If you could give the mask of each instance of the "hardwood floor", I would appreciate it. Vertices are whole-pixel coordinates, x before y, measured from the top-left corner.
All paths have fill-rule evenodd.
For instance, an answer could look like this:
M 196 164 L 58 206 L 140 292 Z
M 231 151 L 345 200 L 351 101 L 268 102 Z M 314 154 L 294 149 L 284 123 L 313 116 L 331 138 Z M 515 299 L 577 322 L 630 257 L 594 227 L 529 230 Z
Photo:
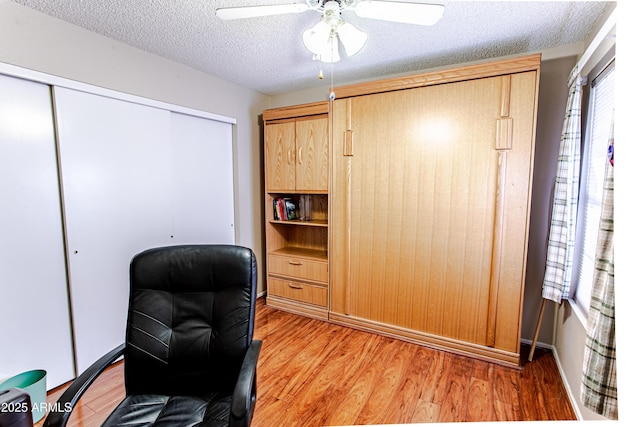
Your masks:
M 254 338 L 264 340 L 258 370 L 258 401 L 252 427 L 293 426 L 322 426 L 477 421 L 576 420 L 551 352 L 547 350 L 537 350 L 532 362 L 527 362 L 528 349 L 523 349 L 522 369 L 518 370 L 412 344 L 378 335 L 298 316 L 270 308 L 262 303 L 258 305 Z M 124 395 L 122 375 L 123 365 L 119 362 L 101 376 L 80 401 L 68 426 L 97 426 Z M 58 389 L 47 398 L 52 402 L 62 392 Z

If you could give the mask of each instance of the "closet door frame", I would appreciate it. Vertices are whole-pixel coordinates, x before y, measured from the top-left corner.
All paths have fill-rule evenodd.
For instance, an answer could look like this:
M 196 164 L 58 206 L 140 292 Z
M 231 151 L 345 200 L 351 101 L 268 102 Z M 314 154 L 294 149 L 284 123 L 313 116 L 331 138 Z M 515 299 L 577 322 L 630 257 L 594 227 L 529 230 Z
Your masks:
M 237 123 L 235 118 L 180 106 L 108 89 L 0 62 L 0 75 L 11 77 L 49 86 L 49 92 L 56 89 L 68 89 L 167 111 L 171 114 L 179 114 L 230 125 L 225 135 L 229 138 L 228 145 L 223 148 L 224 155 L 215 161 L 227 159 L 224 171 L 225 180 L 233 187 L 219 196 L 225 200 L 215 206 L 221 212 L 227 210 L 227 214 L 215 215 L 224 221 L 225 230 L 217 234 L 207 230 L 203 241 L 197 242 L 191 237 L 184 237 L 174 243 L 200 243 L 204 242 L 235 243 L 235 231 L 234 227 L 235 213 L 234 189 L 233 126 Z M 58 305 L 65 308 L 65 317 L 69 323 L 64 333 L 69 335 L 70 355 L 65 356 L 63 362 L 71 366 L 71 373 L 60 374 L 60 379 L 50 377 L 54 381 L 48 381 L 47 387 L 51 389 L 79 374 L 90 360 L 78 361 L 76 349 L 77 345 L 73 323 L 73 310 L 63 304 Z M 68 277 L 71 270 L 71 255 L 80 255 L 69 247 L 64 203 L 63 184 L 56 181 L 55 195 L 60 201 L 61 219 L 63 244 L 61 248 L 62 258 L 59 268 L 66 272 L 64 283 L 64 299 L 69 302 L 72 292 Z M 175 219 L 177 209 L 169 203 L 169 218 L 167 233 L 170 239 L 158 243 L 172 244 L 171 237 L 174 230 L 183 228 L 189 219 Z M 168 200 L 175 201 L 175 191 L 181 191 L 180 186 L 176 187 L 169 183 L 168 188 L 169 195 Z M 55 134 L 54 145 L 59 150 L 59 135 Z M 59 156 L 53 160 L 56 167 L 60 167 L 60 160 Z M 181 186 L 189 185 L 188 180 L 182 180 Z M 54 102 L 51 98 L 47 101 L 49 106 Z M 170 166 L 172 175 L 176 171 Z M 221 185 L 218 181 L 212 186 Z M 33 322 L 40 322 L 36 318 Z M 177 173 L 188 172 L 183 170 Z M 230 160 L 225 156 L 231 156 Z

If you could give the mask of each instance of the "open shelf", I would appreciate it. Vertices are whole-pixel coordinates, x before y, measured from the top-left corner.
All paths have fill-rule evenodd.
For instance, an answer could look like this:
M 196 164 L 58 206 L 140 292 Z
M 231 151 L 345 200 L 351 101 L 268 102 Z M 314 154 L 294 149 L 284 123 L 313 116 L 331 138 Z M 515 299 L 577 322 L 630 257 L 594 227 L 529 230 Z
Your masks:
M 314 249 L 304 248 L 298 247 L 288 246 L 269 252 L 270 254 L 279 255 L 292 256 L 301 258 L 305 258 L 322 261 L 327 261 L 327 251 Z
M 328 220 L 309 220 L 305 221 L 296 219 L 297 220 L 288 220 L 284 221 L 280 220 L 268 220 L 272 224 L 282 224 L 287 225 L 304 226 L 317 227 L 321 227 L 328 228 Z

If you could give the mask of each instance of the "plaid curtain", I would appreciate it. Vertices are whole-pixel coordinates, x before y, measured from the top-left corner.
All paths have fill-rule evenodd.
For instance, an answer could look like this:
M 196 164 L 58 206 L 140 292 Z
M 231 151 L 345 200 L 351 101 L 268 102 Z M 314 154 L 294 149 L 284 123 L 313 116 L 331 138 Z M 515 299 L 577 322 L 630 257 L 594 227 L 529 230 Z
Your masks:
M 610 419 L 618 419 L 615 326 L 614 281 L 614 254 L 613 231 L 614 224 L 613 209 L 614 176 L 613 171 L 613 126 L 612 124 L 609 148 L 609 159 L 606 169 L 606 175 L 604 184 L 603 203 L 597 243 L 595 268 L 588 322 L 586 344 L 583 367 L 583 376 L 581 390 L 581 400 L 586 407 Z
M 576 77 L 577 65 L 569 78 L 570 91 L 566 109 L 560 146 L 557 169 L 552 212 L 547 252 L 546 266 L 543 284 L 542 297 L 560 303 L 562 299 L 568 299 L 571 282 L 576 229 L 577 208 L 579 188 L 580 167 L 582 87 L 586 82 L 586 78 Z

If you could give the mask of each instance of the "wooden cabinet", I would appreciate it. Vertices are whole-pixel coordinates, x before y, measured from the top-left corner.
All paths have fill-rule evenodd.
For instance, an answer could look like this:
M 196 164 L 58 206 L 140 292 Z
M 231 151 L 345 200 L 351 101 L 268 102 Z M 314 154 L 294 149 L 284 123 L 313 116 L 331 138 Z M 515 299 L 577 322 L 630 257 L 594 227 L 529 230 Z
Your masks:
M 540 57 L 538 55 L 417 76 L 338 88 L 332 107 L 332 152 L 330 256 L 331 278 L 329 319 L 337 322 L 508 365 L 519 365 L 521 317 L 528 235 L 528 224 Z
M 267 305 L 326 320 L 328 316 L 328 285 L 329 281 L 328 242 L 329 223 L 328 219 L 329 199 L 328 188 L 329 168 L 328 103 L 317 103 L 277 109 L 266 110 L 263 115 L 265 126 L 265 220 L 267 259 Z M 287 198 L 299 208 L 301 198 L 309 198 L 309 219 L 277 219 L 274 210 L 274 201 Z
M 266 238 L 267 252 L 267 305 L 510 366 L 519 366 L 520 339 L 539 76 L 540 55 L 530 56 L 412 76 L 335 88 L 336 98 L 332 103 L 329 150 L 324 149 L 327 104 L 323 103 L 265 111 Z M 282 197 L 295 199 L 304 194 L 312 195 L 312 221 L 275 221 L 273 201 Z
M 328 119 L 326 115 L 297 118 L 281 122 L 267 123 L 265 127 L 265 180 L 268 192 L 327 192 L 328 186 Z

